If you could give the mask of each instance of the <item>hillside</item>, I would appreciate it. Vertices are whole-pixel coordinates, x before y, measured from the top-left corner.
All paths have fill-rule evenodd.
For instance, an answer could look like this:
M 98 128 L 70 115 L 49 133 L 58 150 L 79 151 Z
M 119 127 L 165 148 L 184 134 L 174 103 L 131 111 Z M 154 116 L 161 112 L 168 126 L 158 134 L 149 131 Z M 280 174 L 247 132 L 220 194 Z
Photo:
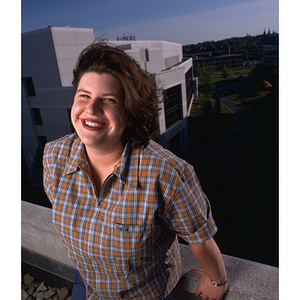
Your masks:
M 200 42 L 196 44 L 184 45 L 183 48 L 183 54 L 189 54 L 207 52 L 211 52 L 214 54 L 223 54 L 228 52 L 230 46 L 230 54 L 241 53 L 244 51 L 251 53 L 252 52 L 260 51 L 264 45 L 270 45 L 279 43 L 279 34 L 275 32 L 271 33 L 269 30 L 266 34 L 265 30 L 262 34 L 255 36 L 247 35 L 244 37 L 234 37 L 225 39 L 218 41 L 210 41 Z

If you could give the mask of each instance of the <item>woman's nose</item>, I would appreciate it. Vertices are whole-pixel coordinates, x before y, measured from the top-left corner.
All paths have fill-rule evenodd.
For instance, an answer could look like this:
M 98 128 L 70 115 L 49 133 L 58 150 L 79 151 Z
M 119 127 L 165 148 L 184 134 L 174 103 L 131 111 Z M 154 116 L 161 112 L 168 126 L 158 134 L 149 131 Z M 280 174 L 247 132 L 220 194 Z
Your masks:
M 87 105 L 86 108 L 86 112 L 92 115 L 96 115 L 103 114 L 102 103 L 97 99 L 91 99 Z

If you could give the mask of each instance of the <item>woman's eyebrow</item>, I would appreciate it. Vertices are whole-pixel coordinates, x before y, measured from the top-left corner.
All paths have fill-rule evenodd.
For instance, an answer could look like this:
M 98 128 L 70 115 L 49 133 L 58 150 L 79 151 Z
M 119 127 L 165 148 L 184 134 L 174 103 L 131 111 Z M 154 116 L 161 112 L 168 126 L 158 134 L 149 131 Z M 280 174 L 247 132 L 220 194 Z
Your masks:
M 82 92 L 86 93 L 91 94 L 89 91 L 82 89 L 78 89 L 76 92 L 76 93 L 81 92 Z
M 103 92 L 102 97 L 114 96 L 112 97 L 119 97 L 119 95 L 118 94 L 114 92 L 109 92 L 111 93 L 104 93 Z
M 106 93 L 103 93 L 102 96 L 103 97 L 109 96 L 118 97 L 118 94 L 114 92 L 110 92 Z M 82 92 L 86 93 L 91 94 L 91 92 L 84 89 L 78 89 L 76 92 L 76 93 L 81 92 Z

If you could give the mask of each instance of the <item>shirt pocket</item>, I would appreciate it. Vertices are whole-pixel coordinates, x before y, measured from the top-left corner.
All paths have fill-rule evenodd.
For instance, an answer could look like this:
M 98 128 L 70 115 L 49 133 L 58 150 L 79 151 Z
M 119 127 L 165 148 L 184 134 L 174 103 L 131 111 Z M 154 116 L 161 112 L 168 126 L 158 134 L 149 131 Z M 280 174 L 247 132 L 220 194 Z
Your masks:
M 128 284 L 136 283 L 144 279 L 144 277 L 148 274 L 152 264 L 153 257 L 151 249 L 152 249 L 151 242 L 151 226 L 144 224 L 128 224 L 114 223 L 114 239 L 116 244 L 114 246 L 119 250 L 116 252 L 120 253 L 114 258 L 115 268 L 124 268 L 125 273 L 127 273 L 127 280 Z
M 129 260 L 133 260 L 131 259 L 142 261 L 149 255 L 149 242 L 151 239 L 151 232 L 150 227 L 146 224 L 130 224 L 114 223 L 114 232 L 115 240 L 116 244 L 120 247 L 119 250 L 121 255 L 125 258 L 125 257 Z

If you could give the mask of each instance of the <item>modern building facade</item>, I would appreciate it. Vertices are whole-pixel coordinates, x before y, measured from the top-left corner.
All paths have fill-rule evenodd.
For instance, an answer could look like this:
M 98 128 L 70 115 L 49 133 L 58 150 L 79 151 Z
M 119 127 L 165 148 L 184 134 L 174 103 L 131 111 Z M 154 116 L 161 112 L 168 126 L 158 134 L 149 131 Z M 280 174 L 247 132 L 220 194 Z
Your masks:
M 22 154 L 33 183 L 35 179 L 32 171 L 35 163 L 37 151 L 42 151 L 45 143 L 72 132 L 72 127 L 70 121 L 70 112 L 74 95 L 74 89 L 72 85 L 72 72 L 79 54 L 83 48 L 94 41 L 93 29 L 62 27 L 50 27 L 22 34 Z M 167 148 L 176 142 L 181 151 L 188 147 L 187 120 L 197 88 L 197 79 L 193 78 L 193 68 L 192 58 L 183 61 L 182 50 L 182 45 L 163 41 L 152 41 L 118 40 L 109 43 L 123 50 L 135 59 L 143 69 L 154 75 L 159 86 L 164 89 L 166 97 L 162 105 L 159 120 L 159 136 L 158 141 Z
M 277 45 L 267 45 L 263 47 L 263 64 L 266 65 L 276 67 L 278 67 L 279 63 L 279 46 Z

